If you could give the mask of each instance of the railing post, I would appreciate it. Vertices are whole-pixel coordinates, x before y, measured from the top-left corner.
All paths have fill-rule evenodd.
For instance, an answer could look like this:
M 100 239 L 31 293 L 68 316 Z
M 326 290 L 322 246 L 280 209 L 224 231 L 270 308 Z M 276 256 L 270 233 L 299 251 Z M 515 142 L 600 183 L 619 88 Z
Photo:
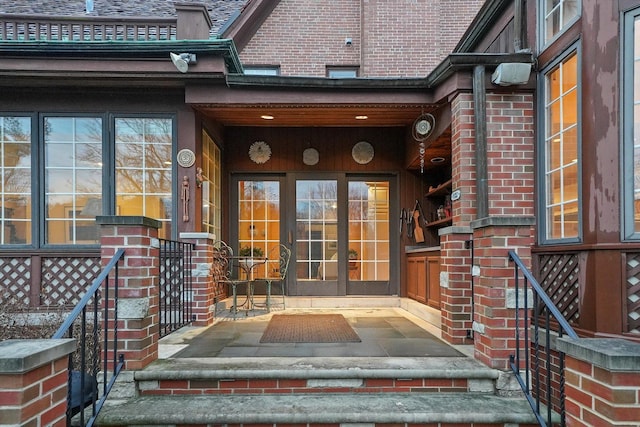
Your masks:
M 117 324 L 109 324 L 109 330 L 117 333 L 121 347 L 117 350 L 119 354 L 124 354 L 126 370 L 140 370 L 158 358 L 159 320 L 159 292 L 158 288 L 159 274 L 159 253 L 158 230 L 161 224 L 156 220 L 139 216 L 100 216 L 95 219 L 101 226 L 101 249 L 103 265 L 108 262 L 119 248 L 126 248 L 124 264 L 119 268 L 119 288 L 117 299 L 110 298 L 111 304 L 107 309 L 114 310 L 117 303 Z M 107 354 L 105 360 L 114 360 L 113 354 Z M 109 288 L 112 293 L 114 288 L 110 282 Z M 115 319 L 113 315 L 108 319 Z
M 212 274 L 213 252 L 213 245 L 215 237 L 209 233 L 188 232 L 180 234 L 180 240 L 193 242 L 195 246 L 192 256 L 193 306 L 194 325 L 199 326 L 207 326 L 213 323 L 215 311 L 215 307 L 221 295 L 217 295 L 217 287 L 213 280 Z
M 76 350 L 76 339 L 40 339 L 38 340 L 7 340 L 0 343 L 0 426 L 32 425 L 61 427 L 66 425 L 66 419 L 69 355 Z

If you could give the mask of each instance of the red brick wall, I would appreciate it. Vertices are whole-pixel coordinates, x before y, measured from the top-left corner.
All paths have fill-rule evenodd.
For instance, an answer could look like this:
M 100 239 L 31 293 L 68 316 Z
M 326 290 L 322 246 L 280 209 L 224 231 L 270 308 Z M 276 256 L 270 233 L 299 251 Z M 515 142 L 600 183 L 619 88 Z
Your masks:
M 640 420 L 640 371 L 610 371 L 581 360 L 568 356 L 566 356 L 566 393 L 567 425 L 574 426 L 636 425 Z
M 452 115 L 452 135 L 451 139 L 452 153 L 452 180 L 454 184 L 454 190 L 461 190 L 461 195 L 460 199 L 452 203 L 452 211 L 453 223 L 457 226 L 468 226 L 476 216 L 475 209 L 476 188 L 475 153 L 475 131 L 473 101 L 473 94 L 465 93 L 456 97 L 451 103 Z
M 534 216 L 534 122 L 533 115 L 534 109 L 533 98 L 532 94 L 487 94 L 487 160 L 489 196 L 489 216 Z
M 245 65 L 280 65 L 281 75 L 325 76 L 326 65 L 360 66 L 360 77 L 424 77 L 450 53 L 482 4 L 483 0 L 360 0 L 333 0 L 329 2 L 320 2 L 312 0 L 282 0 L 240 54 L 240 58 Z M 349 46 L 344 45 L 346 36 L 352 38 L 353 44 Z

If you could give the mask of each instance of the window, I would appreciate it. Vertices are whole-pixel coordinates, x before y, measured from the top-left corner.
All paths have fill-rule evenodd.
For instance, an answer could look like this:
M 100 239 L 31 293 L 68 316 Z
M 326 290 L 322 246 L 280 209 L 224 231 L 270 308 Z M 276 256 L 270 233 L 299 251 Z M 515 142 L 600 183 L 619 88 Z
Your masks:
M 542 30 L 542 44 L 546 45 L 560 33 L 566 29 L 580 14 L 581 0 L 541 0 L 542 6 L 541 16 Z
M 275 76 L 280 75 L 280 70 L 279 66 L 244 66 L 244 74 L 247 75 Z
M 32 151 L 31 142 L 31 117 L 0 116 L 0 207 L 0 244 L 31 244 L 31 211 L 32 207 L 31 188 L 31 155 Z
M 172 216 L 172 168 L 171 161 L 173 132 L 172 120 L 167 118 L 138 118 L 115 118 L 115 167 L 116 213 L 120 215 L 142 215 L 159 220 L 162 224 L 159 234 L 160 238 L 171 238 L 170 228 Z
M 161 117 L 112 117 L 106 114 L 83 115 L 59 114 L 39 114 L 38 120 L 30 116 L 0 116 L 0 245 L 58 246 L 63 245 L 95 245 L 99 243 L 99 229 L 95 221 L 97 215 L 144 215 L 161 221 L 160 237 L 170 238 L 174 205 L 172 201 L 174 186 L 172 180 L 173 118 Z M 109 165 L 114 173 L 106 173 L 105 165 Z M 37 159 L 31 159 L 36 153 L 42 153 Z M 106 132 L 109 127 L 115 132 Z
M 358 67 L 333 67 L 327 66 L 326 73 L 328 78 L 354 78 L 358 77 Z
M 623 85 L 623 121 L 627 124 L 623 126 L 624 131 L 623 138 L 623 159 L 624 165 L 623 169 L 624 207 L 624 233 L 626 238 L 640 239 L 640 8 L 626 14 L 624 18 Z
M 577 52 L 573 51 L 543 72 L 544 98 L 544 190 L 544 220 L 547 240 L 562 240 L 569 239 L 578 240 L 580 227 L 579 192 L 580 161 L 579 154 L 580 139 L 579 128 L 579 106 L 578 57 Z
M 97 244 L 99 239 L 95 216 L 101 214 L 102 186 L 102 167 L 103 161 L 102 144 L 103 134 L 101 117 L 45 117 L 43 122 L 44 136 L 44 160 L 45 218 L 46 242 L 50 244 L 76 244 L 80 243 Z
M 221 239 L 222 191 L 221 193 L 222 167 L 221 150 L 216 144 L 206 131 L 203 131 L 202 140 L 203 147 L 202 172 L 202 215 L 203 231 L 213 234 Z

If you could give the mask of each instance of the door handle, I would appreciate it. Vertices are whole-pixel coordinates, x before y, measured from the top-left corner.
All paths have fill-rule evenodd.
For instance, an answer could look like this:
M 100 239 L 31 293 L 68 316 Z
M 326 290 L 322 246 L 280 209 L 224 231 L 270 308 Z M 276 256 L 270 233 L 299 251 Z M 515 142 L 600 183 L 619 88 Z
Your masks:
M 293 244 L 293 240 L 292 233 L 289 229 L 288 236 L 288 241 L 289 245 L 292 245 Z

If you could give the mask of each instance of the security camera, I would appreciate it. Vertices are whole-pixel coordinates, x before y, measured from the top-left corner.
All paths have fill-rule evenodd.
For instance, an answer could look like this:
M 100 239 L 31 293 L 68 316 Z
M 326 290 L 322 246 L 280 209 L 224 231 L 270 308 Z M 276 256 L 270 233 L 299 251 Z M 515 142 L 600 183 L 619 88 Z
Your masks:
M 347 46 L 351 46 L 353 42 L 352 43 L 352 38 L 345 38 L 345 45 Z

